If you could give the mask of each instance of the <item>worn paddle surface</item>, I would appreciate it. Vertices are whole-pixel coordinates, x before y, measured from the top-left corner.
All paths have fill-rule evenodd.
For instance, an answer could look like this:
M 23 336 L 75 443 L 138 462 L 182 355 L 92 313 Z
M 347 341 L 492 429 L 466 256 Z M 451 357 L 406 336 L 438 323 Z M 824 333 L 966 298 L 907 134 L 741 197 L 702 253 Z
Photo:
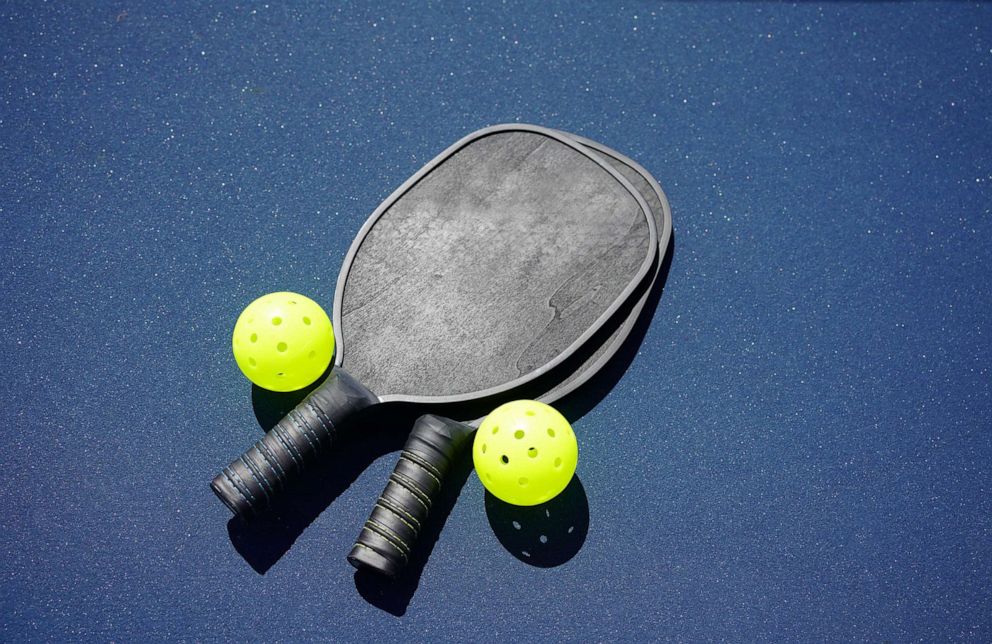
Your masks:
M 524 377 L 565 353 L 642 274 L 658 247 L 641 199 L 588 155 L 540 132 L 509 130 L 483 136 L 449 156 L 382 212 L 360 243 L 346 271 L 338 324 L 343 342 L 338 363 L 380 397 L 450 397 L 484 391 Z

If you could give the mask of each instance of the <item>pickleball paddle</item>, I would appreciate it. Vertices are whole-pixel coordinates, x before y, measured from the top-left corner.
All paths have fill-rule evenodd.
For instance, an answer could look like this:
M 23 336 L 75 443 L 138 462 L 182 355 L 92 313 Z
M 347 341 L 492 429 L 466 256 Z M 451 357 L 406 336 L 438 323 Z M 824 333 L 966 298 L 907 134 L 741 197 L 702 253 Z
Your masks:
M 465 423 L 433 414 L 420 417 L 416 422 L 385 488 L 364 525 L 347 559 L 357 568 L 372 570 L 394 578 L 406 565 L 421 529 L 435 500 L 441 493 L 447 473 L 457 458 L 465 457 L 462 451 L 484 417 Z M 596 374 L 617 352 L 641 315 L 667 251 L 672 229 L 670 210 L 666 197 L 657 182 L 647 171 L 630 159 L 593 141 L 572 135 L 567 135 L 600 156 L 637 189 L 648 205 L 658 233 L 659 254 L 639 290 L 633 305 L 619 311 L 608 327 L 604 327 L 583 350 L 584 356 L 572 356 L 578 366 L 566 362 L 558 367 L 560 374 L 551 373 L 537 381 L 529 394 L 543 402 L 551 403 L 574 391 Z
M 564 134 L 536 126 L 508 125 L 483 129 L 462 139 L 422 168 L 375 210 L 352 244 L 339 276 L 333 311 L 337 351 L 332 373 L 293 410 L 210 483 L 215 493 L 236 515 L 248 515 L 267 506 L 295 476 L 329 449 L 339 428 L 360 409 L 386 402 L 408 402 L 427 407 L 484 400 L 532 382 L 569 358 L 606 323 L 636 289 L 658 258 L 658 233 L 647 203 L 626 178 L 594 153 Z

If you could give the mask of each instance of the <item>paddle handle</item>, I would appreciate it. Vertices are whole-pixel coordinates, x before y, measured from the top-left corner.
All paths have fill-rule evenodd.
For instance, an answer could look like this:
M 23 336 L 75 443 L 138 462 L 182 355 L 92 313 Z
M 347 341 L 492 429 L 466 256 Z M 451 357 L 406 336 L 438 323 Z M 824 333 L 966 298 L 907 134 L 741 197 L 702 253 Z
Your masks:
M 355 568 L 372 570 L 394 578 L 408 562 L 410 554 L 435 501 L 441 496 L 446 476 L 476 428 L 435 415 L 424 415 L 417 420 L 386 486 L 359 535 L 347 559 Z
M 348 417 L 359 410 L 378 402 L 377 397 L 341 368 L 335 368 L 324 382 L 313 391 L 249 449 L 223 469 L 211 482 L 211 487 L 217 496 L 238 516 L 248 516 L 263 509 L 276 499 L 282 490 L 308 466 L 319 460 L 333 444 L 339 428 Z

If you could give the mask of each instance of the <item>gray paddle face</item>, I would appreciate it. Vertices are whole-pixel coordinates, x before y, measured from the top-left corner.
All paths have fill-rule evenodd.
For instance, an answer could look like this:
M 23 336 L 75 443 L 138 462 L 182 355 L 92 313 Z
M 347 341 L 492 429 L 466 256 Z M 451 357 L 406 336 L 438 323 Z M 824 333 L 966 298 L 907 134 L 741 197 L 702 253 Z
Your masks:
M 508 390 L 539 376 L 568 357 L 605 323 L 654 266 L 659 246 L 655 220 L 639 191 L 609 165 L 561 133 L 528 126 L 499 126 L 471 134 L 434 160 L 384 202 L 359 233 L 342 268 L 334 309 L 338 349 L 337 362 L 382 399 L 427 402 L 464 402 Z
M 535 387 L 526 392 L 526 396 L 551 404 L 573 392 L 594 376 L 615 355 L 638 321 L 653 288 L 669 247 L 672 230 L 671 212 L 667 198 L 657 181 L 641 166 L 627 157 L 594 141 L 576 135 L 562 133 L 598 156 L 626 178 L 647 203 L 658 234 L 658 254 L 649 272 L 633 297 L 638 299 L 627 308 L 623 319 L 611 320 L 608 328 L 612 329 L 604 340 L 596 339 L 596 346 L 591 339 L 577 355 L 582 355 L 581 363 L 577 366 L 561 372 L 561 378 L 551 378 L 539 382 L 545 389 Z M 460 417 L 471 426 L 477 427 L 486 417 L 473 418 L 469 409 L 467 414 L 461 417 L 456 410 L 451 417 Z

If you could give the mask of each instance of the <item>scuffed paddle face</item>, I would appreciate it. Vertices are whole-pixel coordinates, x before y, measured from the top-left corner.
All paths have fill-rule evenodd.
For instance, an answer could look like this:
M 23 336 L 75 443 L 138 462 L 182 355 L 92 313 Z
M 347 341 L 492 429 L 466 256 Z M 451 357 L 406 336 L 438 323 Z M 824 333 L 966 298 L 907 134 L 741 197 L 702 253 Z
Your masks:
M 493 128 L 462 141 L 426 167 L 384 203 L 355 240 L 339 281 L 335 312 L 340 345 L 337 363 L 385 400 L 464 401 L 513 387 L 539 375 L 568 356 L 609 317 L 646 275 L 657 253 L 657 233 L 644 201 L 620 175 L 559 135 L 537 128 Z

